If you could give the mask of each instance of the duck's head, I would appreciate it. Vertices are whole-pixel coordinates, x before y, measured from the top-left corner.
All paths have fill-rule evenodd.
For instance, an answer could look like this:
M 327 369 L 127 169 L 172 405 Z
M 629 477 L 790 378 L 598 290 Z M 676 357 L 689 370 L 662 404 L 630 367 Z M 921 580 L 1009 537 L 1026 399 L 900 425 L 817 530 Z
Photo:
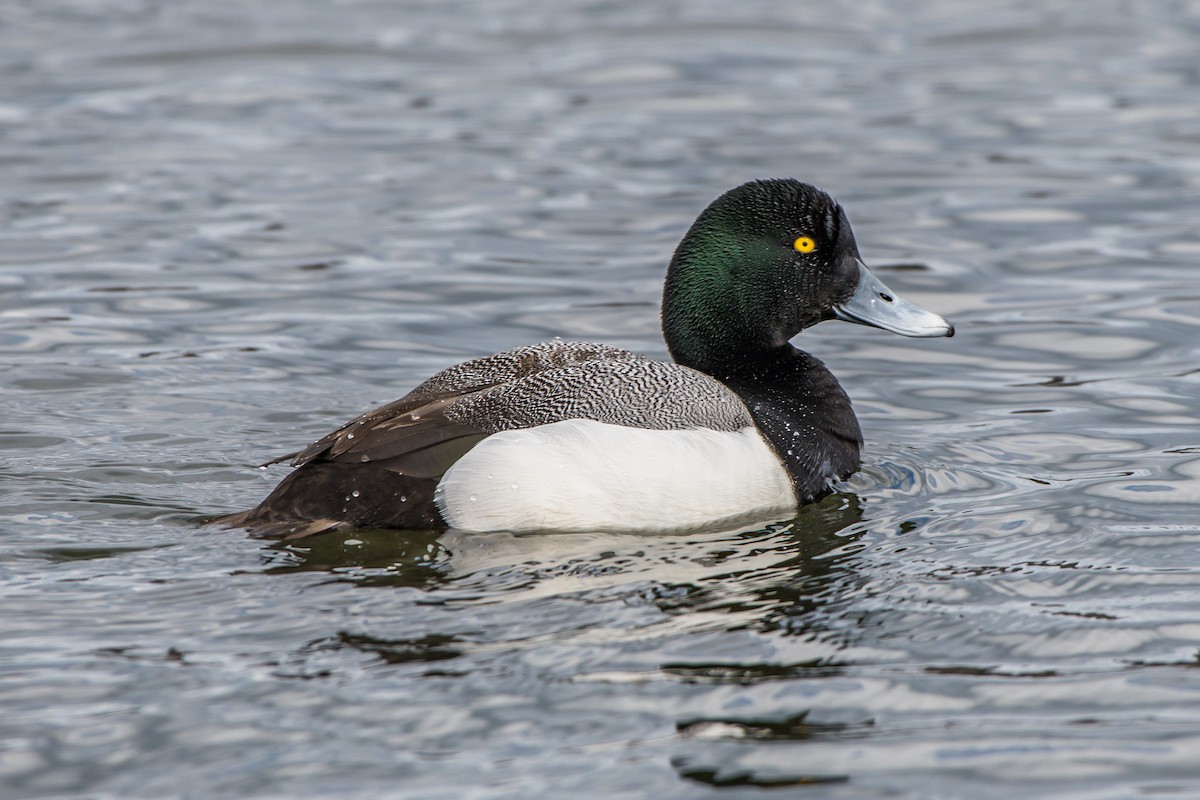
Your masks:
M 877 327 L 909 337 L 953 336 L 953 327 L 939 316 L 901 299 L 870 272 L 861 259 L 848 219 L 839 204 L 824 191 L 792 179 L 754 181 L 730 190 L 710 204 L 697 218 L 677 248 L 668 271 L 663 300 L 663 327 L 668 346 L 677 361 L 697 367 L 782 346 L 800 331 L 825 319 L 841 319 Z

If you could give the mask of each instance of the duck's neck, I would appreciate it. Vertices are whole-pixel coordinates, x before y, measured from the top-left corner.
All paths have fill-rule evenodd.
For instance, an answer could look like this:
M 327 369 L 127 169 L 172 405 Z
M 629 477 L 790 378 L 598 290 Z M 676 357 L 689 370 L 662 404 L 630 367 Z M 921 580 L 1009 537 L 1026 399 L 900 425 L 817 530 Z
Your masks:
M 719 380 L 737 394 L 747 406 L 756 424 L 791 475 L 799 502 L 807 502 L 827 494 L 830 479 L 848 477 L 860 465 L 861 431 L 848 397 L 834 376 L 820 360 L 786 343 L 772 347 L 747 349 L 737 353 L 716 354 L 708 350 L 701 357 L 667 343 L 677 362 L 706 373 Z

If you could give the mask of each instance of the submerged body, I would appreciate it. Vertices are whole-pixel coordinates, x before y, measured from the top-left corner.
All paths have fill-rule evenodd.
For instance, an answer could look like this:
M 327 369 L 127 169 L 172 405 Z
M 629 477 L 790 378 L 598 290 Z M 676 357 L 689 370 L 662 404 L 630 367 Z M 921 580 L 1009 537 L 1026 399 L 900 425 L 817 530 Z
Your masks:
M 553 342 L 527 346 L 455 365 L 433 376 L 400 400 L 369 412 L 290 457 L 297 468 L 255 509 L 218 520 L 265 535 L 295 537 L 354 527 L 488 530 L 676 530 L 787 512 L 828 492 L 830 482 L 857 470 L 862 437 L 848 398 L 824 364 L 788 343 L 797 332 L 823 319 L 842 318 L 913 336 L 952 335 L 945 320 L 898 299 L 863 266 L 845 214 L 828 195 L 795 180 L 748 183 L 721 196 L 697 219 L 672 258 L 664 291 L 663 330 L 675 363 L 661 362 L 603 344 Z

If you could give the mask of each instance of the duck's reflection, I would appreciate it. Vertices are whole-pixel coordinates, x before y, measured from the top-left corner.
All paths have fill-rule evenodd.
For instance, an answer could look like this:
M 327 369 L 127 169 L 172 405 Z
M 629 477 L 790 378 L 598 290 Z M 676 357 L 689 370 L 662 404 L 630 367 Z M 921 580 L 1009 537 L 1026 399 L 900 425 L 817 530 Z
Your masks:
M 439 531 L 380 531 L 363 530 L 350 533 L 332 533 L 303 540 L 302 544 L 281 542 L 273 543 L 265 549 L 266 574 L 289 574 L 301 572 L 328 572 L 338 580 L 351 581 L 364 586 L 384 586 L 435 589 L 446 582 L 448 575 L 445 549 L 438 543 Z
M 813 610 L 841 596 L 858 583 L 850 565 L 864 515 L 856 495 L 841 493 L 802 508 L 793 520 L 730 530 L 668 535 L 659 534 L 591 533 L 513 535 L 501 533 L 362 531 L 321 536 L 295 543 L 271 543 L 266 549 L 266 573 L 327 572 L 331 579 L 367 587 L 418 588 L 434 594 L 437 601 L 512 604 L 558 597 L 650 603 L 682 623 L 724 628 L 745 627 L 796 634 L 812 632 L 823 627 Z

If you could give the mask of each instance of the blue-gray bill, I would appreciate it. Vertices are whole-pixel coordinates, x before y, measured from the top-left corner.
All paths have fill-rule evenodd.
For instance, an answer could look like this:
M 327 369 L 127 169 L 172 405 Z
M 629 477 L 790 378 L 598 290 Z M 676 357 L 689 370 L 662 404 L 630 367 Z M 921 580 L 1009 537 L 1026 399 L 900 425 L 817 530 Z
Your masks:
M 954 327 L 940 316 L 902 299 L 881 281 L 860 261 L 856 259 L 859 270 L 859 280 L 856 290 L 849 299 L 833 308 L 833 314 L 837 319 L 871 326 L 909 337 L 933 337 L 954 336 Z

